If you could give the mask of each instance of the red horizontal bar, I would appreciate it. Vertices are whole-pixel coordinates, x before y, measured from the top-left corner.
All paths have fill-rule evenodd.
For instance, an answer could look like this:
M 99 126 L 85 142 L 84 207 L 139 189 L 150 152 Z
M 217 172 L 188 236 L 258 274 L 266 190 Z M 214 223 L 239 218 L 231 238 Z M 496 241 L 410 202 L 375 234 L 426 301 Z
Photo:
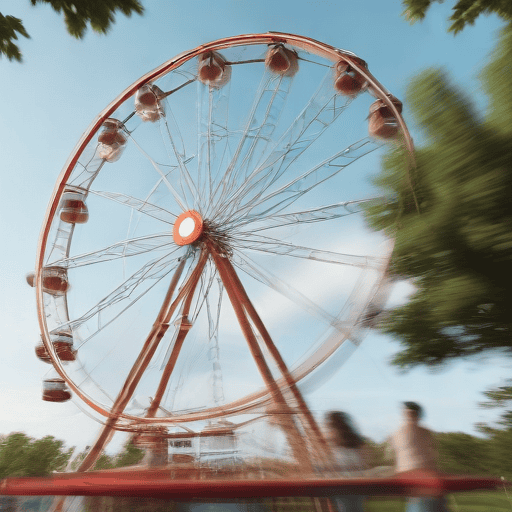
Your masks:
M 320 479 L 231 480 L 207 480 L 171 479 L 172 470 L 142 471 L 121 471 L 117 470 L 91 473 L 57 474 L 47 478 L 8 478 L 0 481 L 0 495 L 127 496 L 148 496 L 184 501 L 208 498 L 248 498 L 302 496 L 318 497 L 345 494 L 374 495 L 433 495 L 451 492 L 492 489 L 502 486 L 503 482 L 496 478 L 443 475 L 421 472 L 410 472 L 388 478 Z

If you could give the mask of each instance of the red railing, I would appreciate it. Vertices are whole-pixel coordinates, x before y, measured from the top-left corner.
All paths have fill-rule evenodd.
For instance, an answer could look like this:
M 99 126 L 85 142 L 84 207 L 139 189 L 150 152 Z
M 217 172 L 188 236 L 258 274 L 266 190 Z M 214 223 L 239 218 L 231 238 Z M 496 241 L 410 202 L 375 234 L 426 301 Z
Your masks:
M 343 494 L 353 494 L 369 496 L 398 495 L 402 496 L 421 495 L 437 495 L 455 492 L 503 488 L 504 482 L 496 478 L 446 475 L 416 471 L 401 474 L 388 478 L 320 479 L 295 479 L 225 480 L 221 479 L 199 480 L 172 478 L 170 470 L 138 471 L 117 471 L 65 474 L 58 474 L 45 478 L 8 478 L 0 481 L 0 495 L 42 496 L 47 495 L 74 496 L 147 496 L 185 501 L 197 499 L 280 497 L 302 496 L 317 497 L 326 497 Z

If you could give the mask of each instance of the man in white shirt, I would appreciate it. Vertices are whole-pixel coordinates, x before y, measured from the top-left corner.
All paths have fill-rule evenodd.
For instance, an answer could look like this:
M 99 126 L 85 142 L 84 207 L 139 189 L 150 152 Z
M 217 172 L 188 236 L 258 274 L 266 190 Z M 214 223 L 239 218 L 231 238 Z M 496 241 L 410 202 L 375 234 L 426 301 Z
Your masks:
M 403 415 L 403 425 L 389 438 L 389 444 L 395 458 L 395 469 L 397 473 L 414 470 L 436 471 L 438 454 L 434 437 L 431 431 L 418 425 L 423 413 L 421 406 L 414 402 L 404 402 Z M 413 498 L 408 501 L 406 512 L 447 512 L 444 498 L 426 498 Z
M 403 410 L 403 425 L 390 437 L 390 444 L 395 457 L 395 466 L 396 472 L 403 472 L 418 469 L 435 471 L 437 464 L 437 451 L 435 441 L 431 431 L 418 425 L 423 413 L 421 406 L 413 402 L 405 402 Z

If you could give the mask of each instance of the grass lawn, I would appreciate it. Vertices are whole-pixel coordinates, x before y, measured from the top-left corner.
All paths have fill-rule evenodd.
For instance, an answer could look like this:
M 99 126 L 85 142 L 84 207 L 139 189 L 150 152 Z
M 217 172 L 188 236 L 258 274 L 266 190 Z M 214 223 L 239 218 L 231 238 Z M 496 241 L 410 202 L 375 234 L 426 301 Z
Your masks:
M 449 495 L 448 500 L 448 504 L 451 511 L 456 512 L 508 512 L 512 511 L 512 503 L 504 491 L 498 491 L 488 492 L 476 491 L 471 493 L 458 493 Z M 509 491 L 509 496 L 511 496 Z
M 477 491 L 468 493 L 455 493 L 447 496 L 447 501 L 449 512 L 512 512 L 512 503 L 509 499 L 504 491 L 494 491 L 490 492 Z M 405 499 L 380 497 L 381 498 L 369 498 L 365 504 L 365 511 L 370 512 L 403 512 L 405 509 Z

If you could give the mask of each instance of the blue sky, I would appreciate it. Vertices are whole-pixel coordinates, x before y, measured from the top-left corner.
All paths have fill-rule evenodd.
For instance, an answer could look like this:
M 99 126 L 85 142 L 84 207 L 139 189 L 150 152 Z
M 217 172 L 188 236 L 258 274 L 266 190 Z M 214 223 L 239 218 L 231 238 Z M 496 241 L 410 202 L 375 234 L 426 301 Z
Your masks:
M 98 427 L 71 404 L 50 404 L 40 401 L 41 378 L 48 369 L 34 357 L 33 347 L 39 337 L 34 291 L 25 284 L 24 274 L 34 267 L 37 241 L 46 208 L 58 175 L 78 139 L 97 114 L 134 80 L 179 53 L 208 41 L 237 34 L 265 32 L 271 30 L 304 35 L 353 52 L 366 60 L 372 73 L 399 98 L 403 98 L 408 80 L 426 67 L 441 66 L 472 96 L 479 109 L 487 106 L 476 76 L 491 54 L 501 22 L 495 17 L 481 18 L 456 37 L 446 32 L 451 2 L 432 6 L 425 21 L 411 26 L 401 17 L 402 6 L 400 0 L 321 1 L 258 1 L 229 0 L 176 2 L 145 0 L 145 16 L 119 17 L 108 37 L 90 33 L 80 42 L 67 35 L 62 20 L 48 7 L 31 8 L 28 1 L 5 0 L 1 12 L 21 18 L 32 38 L 20 41 L 26 63 L 22 64 L 0 61 L 2 110 L 0 125 L 2 160 L 0 164 L 0 236 L 3 242 L 0 283 L 3 291 L 0 372 L 0 434 L 21 429 L 34 436 L 54 435 L 73 445 L 89 445 Z M 509 376 L 511 361 L 497 357 L 454 363 L 434 375 L 421 368 L 402 375 L 386 363 L 399 346 L 392 339 L 372 333 L 337 374 L 306 398 L 317 415 L 334 408 L 351 412 L 364 434 L 381 440 L 394 429 L 399 419 L 399 401 L 415 400 L 425 405 L 427 425 L 436 430 L 474 432 L 473 423 L 494 418 L 494 413 L 477 408 L 483 390 Z M 414 127 L 405 104 L 404 117 L 416 142 L 421 141 L 421 135 Z M 402 300 L 408 291 L 405 285 L 395 292 L 395 300 Z

